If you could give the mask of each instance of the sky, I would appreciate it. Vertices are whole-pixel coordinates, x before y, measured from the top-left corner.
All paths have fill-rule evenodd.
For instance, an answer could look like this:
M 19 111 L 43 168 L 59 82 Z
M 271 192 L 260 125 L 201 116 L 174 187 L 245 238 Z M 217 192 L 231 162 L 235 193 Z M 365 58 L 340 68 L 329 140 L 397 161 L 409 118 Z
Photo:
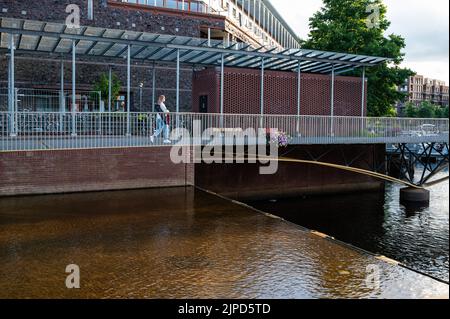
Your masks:
M 391 26 L 387 34 L 395 33 L 404 37 L 406 41 L 405 60 L 402 66 L 407 67 L 418 73 L 427 77 L 442 80 L 449 84 L 449 0 L 384 0 L 388 10 L 387 15 L 389 21 L 391 21 Z M 271 0 L 272 3 L 290 25 L 302 38 L 306 38 L 309 30 L 309 18 L 322 7 L 322 0 Z

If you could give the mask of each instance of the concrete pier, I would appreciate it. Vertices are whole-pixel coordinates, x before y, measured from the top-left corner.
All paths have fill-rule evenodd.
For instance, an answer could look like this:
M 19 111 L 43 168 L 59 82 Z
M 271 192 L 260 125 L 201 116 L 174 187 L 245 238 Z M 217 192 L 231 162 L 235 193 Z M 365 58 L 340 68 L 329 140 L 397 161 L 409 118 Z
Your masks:
M 429 204 L 430 200 L 430 191 L 426 189 L 421 189 L 409 187 L 408 188 L 404 188 L 400 190 L 400 202 L 407 205 L 410 204 Z

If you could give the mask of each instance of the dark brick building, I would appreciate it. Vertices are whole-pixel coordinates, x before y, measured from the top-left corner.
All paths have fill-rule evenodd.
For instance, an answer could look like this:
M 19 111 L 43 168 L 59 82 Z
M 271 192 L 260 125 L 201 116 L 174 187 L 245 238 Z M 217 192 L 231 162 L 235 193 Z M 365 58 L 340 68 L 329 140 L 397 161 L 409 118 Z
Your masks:
M 205 27 L 215 28 L 224 26 L 224 19 L 213 15 L 198 13 L 183 14 L 174 10 L 160 8 L 137 6 L 104 0 L 94 1 L 94 19 L 88 19 L 88 0 L 57 1 L 53 0 L 33 1 L 0 0 L 1 17 L 5 17 L 64 23 L 67 16 L 66 6 L 73 3 L 79 5 L 81 12 L 81 25 L 138 31 L 143 31 L 155 33 L 199 37 L 201 29 Z M 16 57 L 16 87 L 23 88 L 34 88 L 58 90 L 60 86 L 60 62 L 57 55 L 52 57 L 47 54 L 41 55 L 27 55 L 18 53 Z M 77 65 L 77 88 L 81 90 L 90 90 L 100 74 L 108 72 L 111 65 L 113 72 L 119 76 L 123 86 L 122 93 L 125 94 L 126 74 L 126 61 L 105 62 L 98 59 L 79 58 Z M 150 111 L 152 103 L 152 80 L 153 64 L 133 62 L 132 73 L 132 94 L 134 102 L 132 106 L 132 110 Z M 160 65 L 156 65 L 156 95 L 165 94 L 168 98 L 168 106 L 173 108 L 175 97 L 175 67 L 171 65 Z M 181 70 L 181 83 L 180 92 L 181 100 L 180 111 L 191 111 L 192 89 L 192 68 L 183 68 Z M 7 54 L 0 54 L 0 87 L 7 88 Z M 70 59 L 64 60 L 66 86 L 69 86 L 71 79 L 71 68 Z M 144 84 L 142 90 L 142 107 L 140 101 L 140 83 Z M 5 108 L 6 99 L 4 99 L 2 107 Z
M 271 43 L 281 47 L 283 44 L 297 46 L 290 29 L 278 14 L 274 14 L 269 23 L 265 16 L 264 3 L 272 12 L 276 11 L 268 1 L 261 1 L 259 9 L 255 7 L 247 7 L 243 1 L 235 7 L 244 14 L 248 14 L 249 19 L 238 19 L 214 13 L 212 9 L 206 12 L 147 5 L 149 1 L 132 1 L 98 0 L 94 1 L 82 0 L 58 1 L 51 0 L 31 1 L 0 0 L 1 17 L 64 23 L 67 16 L 66 9 L 67 4 L 77 4 L 81 10 L 81 25 L 115 29 L 194 37 L 224 38 L 230 34 L 235 41 L 248 42 L 252 44 L 258 41 L 258 31 L 267 33 L 268 37 L 262 34 L 261 41 L 270 39 Z M 155 96 L 162 94 L 167 96 L 169 109 L 175 110 L 176 80 L 176 65 L 170 64 L 132 61 L 131 97 L 131 111 L 151 111 L 154 97 L 152 87 L 156 87 Z M 56 55 L 17 52 L 15 67 L 15 83 L 17 88 L 28 89 L 43 89 L 56 92 L 60 87 L 60 76 L 61 62 L 64 66 L 64 85 L 69 90 L 71 81 L 71 60 L 67 57 L 61 57 Z M 180 111 L 198 111 L 201 96 L 207 96 L 209 103 L 208 112 L 218 112 L 219 84 L 219 70 L 214 68 L 207 69 L 183 65 L 181 69 L 180 104 Z M 259 113 L 259 73 L 255 70 L 227 69 L 225 81 L 225 112 L 236 113 Z M 296 74 L 291 72 L 267 72 L 266 77 L 266 86 L 267 112 L 274 114 L 294 114 L 297 96 L 296 81 Z M 125 97 L 126 87 L 126 60 L 105 60 L 97 58 L 77 57 L 77 92 L 89 92 L 102 73 L 107 73 L 110 67 L 119 76 L 122 86 L 121 95 Z M 327 75 L 302 74 L 302 114 L 330 115 L 330 104 L 331 78 Z M 361 107 L 361 79 L 336 77 L 336 115 L 350 115 L 359 116 Z M 4 50 L 0 57 L 0 87 L 6 92 L 7 83 L 8 55 Z M 0 88 L 0 108 L 6 109 L 6 97 L 2 97 Z M 252 11 L 254 22 L 253 27 L 254 34 L 248 32 L 248 23 L 252 21 Z M 154 68 L 156 77 L 153 84 L 153 72 Z M 274 17 L 281 22 L 272 21 Z
M 260 114 L 261 76 L 259 70 L 245 70 L 237 68 L 227 68 L 224 77 L 224 113 Z M 293 72 L 265 71 L 264 84 L 264 114 L 275 114 L 296 115 L 298 94 L 297 79 L 297 74 Z M 331 112 L 331 77 L 327 75 L 313 74 L 303 74 L 301 78 L 301 115 L 318 115 L 329 116 Z M 200 112 L 200 103 L 206 99 L 208 105 L 206 110 L 210 113 L 220 113 L 220 71 L 215 69 L 209 69 L 195 73 L 193 84 L 193 112 Z M 360 78 L 337 76 L 335 80 L 335 89 L 334 116 L 361 116 L 361 91 L 362 83 Z

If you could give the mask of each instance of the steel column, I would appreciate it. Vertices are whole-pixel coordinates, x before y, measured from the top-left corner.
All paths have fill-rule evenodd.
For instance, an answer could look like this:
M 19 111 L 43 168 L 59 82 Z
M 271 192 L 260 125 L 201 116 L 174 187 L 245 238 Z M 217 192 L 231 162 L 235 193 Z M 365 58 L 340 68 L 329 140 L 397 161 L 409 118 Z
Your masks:
M 264 87 L 265 65 L 265 60 L 263 57 L 261 64 L 261 93 L 260 97 L 261 107 L 260 112 L 261 110 L 261 115 L 264 115 Z
M 260 96 L 260 104 L 261 102 L 260 108 L 260 112 L 261 116 L 260 121 L 260 128 L 264 127 L 263 126 L 263 122 L 264 118 L 263 119 L 264 111 L 264 105 L 265 107 L 264 98 L 264 85 L 265 67 L 265 60 L 266 59 L 262 58 L 261 65 L 261 86 L 260 91 L 261 89 Z
M 360 131 L 361 129 L 361 134 L 363 134 L 365 127 L 365 123 L 364 118 L 365 114 L 364 109 L 365 111 L 365 77 L 366 79 L 365 72 L 366 70 L 364 66 L 362 69 L 362 80 L 361 99 L 361 126 Z
M 298 65 L 298 69 L 297 82 L 298 80 L 297 87 L 297 115 L 300 116 L 301 112 L 301 63 L 299 60 Z
M 59 128 L 62 133 L 64 130 L 64 114 L 66 110 L 65 105 L 64 85 L 64 63 L 63 59 L 61 59 L 60 72 L 60 106 L 59 104 L 60 113 Z
M 112 133 L 111 129 L 111 125 L 112 101 L 112 68 L 113 67 L 109 66 L 108 79 L 108 121 L 108 133 L 110 134 Z
M 365 89 L 366 73 L 365 75 L 366 70 L 364 66 L 362 69 L 362 95 L 361 99 L 362 103 L 361 108 L 361 117 L 364 117 L 365 101 Z
M 65 106 L 64 87 L 64 62 L 61 58 L 60 75 L 60 111 L 61 113 L 65 113 Z
M 156 68 L 155 64 L 153 64 L 152 75 L 152 112 L 155 112 L 156 96 Z
M 112 69 L 110 65 L 109 69 L 108 80 L 108 112 L 111 113 L 112 111 Z
M 10 136 L 16 136 L 15 119 L 17 110 L 15 109 L 16 101 L 17 95 L 16 97 L 15 82 L 15 54 L 14 39 L 14 35 L 10 33 L 9 42 L 10 52 L 9 81 L 10 79 L 9 87 L 8 102 L 9 102 L 8 106 L 8 110 L 10 115 Z
M 211 47 L 211 30 L 212 29 L 208 28 L 208 36 L 207 34 L 208 38 L 208 47 Z
M 180 50 L 177 50 L 177 54 L 176 71 L 176 112 L 179 113 L 180 109 Z
M 297 132 L 299 135 L 300 131 L 300 124 L 301 106 L 301 61 L 298 61 L 298 65 L 297 84 L 297 118 L 298 116 L 297 125 Z
M 74 39 L 72 42 L 72 105 L 71 109 L 72 121 L 72 136 L 76 136 L 77 135 L 76 128 L 76 42 Z
M 331 136 L 334 136 L 334 104 L 335 86 L 335 67 L 333 63 L 332 70 L 331 89 L 331 129 Z
M 100 91 L 98 91 L 99 95 L 99 109 L 100 113 L 102 113 L 106 110 L 104 110 L 104 105 L 102 99 L 102 92 Z
M 221 69 L 220 88 L 220 113 L 223 114 L 224 114 L 224 58 L 225 60 L 224 54 L 222 54 L 221 59 Z
M 221 127 L 223 127 L 223 123 L 224 105 L 224 62 L 225 58 L 224 54 L 222 54 L 221 59 L 221 69 L 220 88 L 220 111 L 221 117 L 220 121 Z
M 128 45 L 127 51 L 127 124 L 126 135 L 129 136 L 131 135 L 131 125 L 130 121 L 131 103 L 131 47 L 132 46 Z

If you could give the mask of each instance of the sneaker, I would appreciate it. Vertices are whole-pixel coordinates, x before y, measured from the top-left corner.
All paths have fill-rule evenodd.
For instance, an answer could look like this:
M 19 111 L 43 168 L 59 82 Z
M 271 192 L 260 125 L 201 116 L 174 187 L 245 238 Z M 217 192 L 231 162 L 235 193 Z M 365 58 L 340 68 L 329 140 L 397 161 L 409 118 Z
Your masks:
M 171 144 L 172 142 L 171 141 L 166 139 L 165 141 L 164 139 L 164 144 Z
M 152 136 L 151 135 L 150 140 L 153 145 L 155 140 L 154 137 L 154 136 Z

